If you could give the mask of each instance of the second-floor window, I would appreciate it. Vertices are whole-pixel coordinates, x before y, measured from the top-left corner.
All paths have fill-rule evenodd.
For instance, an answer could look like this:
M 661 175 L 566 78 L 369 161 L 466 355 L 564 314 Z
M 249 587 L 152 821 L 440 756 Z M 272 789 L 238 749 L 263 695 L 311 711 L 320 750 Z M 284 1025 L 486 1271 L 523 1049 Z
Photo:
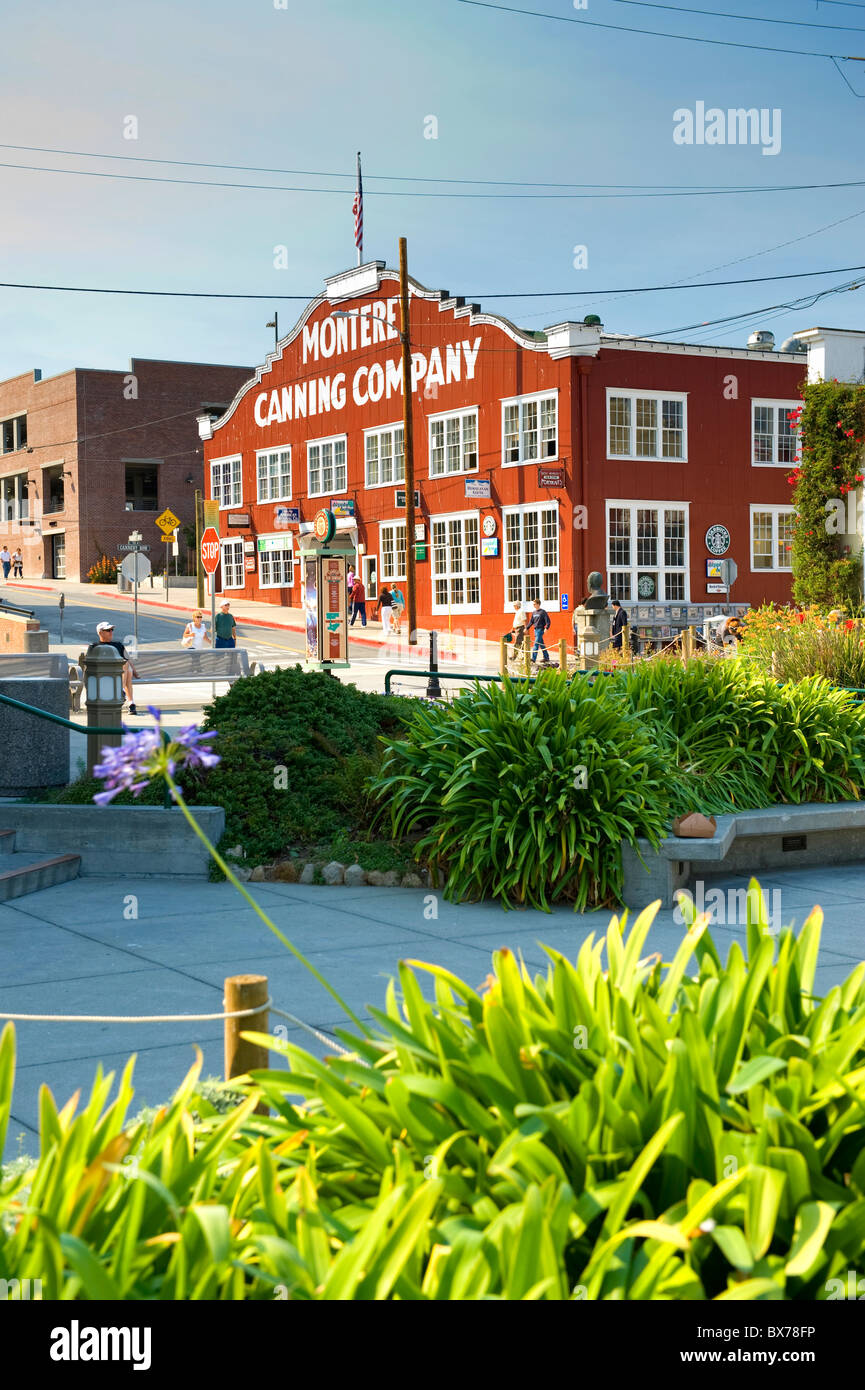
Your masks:
M 308 496 L 323 496 L 345 492 L 347 485 L 346 447 L 346 436 L 318 441 L 307 445 L 308 477 Z
M 292 495 L 291 462 L 291 452 L 289 448 L 285 449 L 262 451 L 257 454 L 257 502 L 290 500 Z
M 610 390 L 607 397 L 608 421 L 608 456 L 652 460 L 685 460 L 687 456 L 686 439 L 686 396 L 654 392 L 629 392 Z
M 797 436 L 790 419 L 791 413 L 800 406 L 802 402 L 754 400 L 752 404 L 752 465 L 757 466 L 773 466 L 788 467 L 795 464 L 798 457 Z
M 477 409 L 462 412 L 455 412 L 446 416 L 431 418 L 429 422 L 429 476 L 437 476 L 476 471 L 478 467 Z
M 211 461 L 211 488 L 212 498 L 218 501 L 221 509 L 242 504 L 242 469 L 241 456 Z
M 365 435 L 365 475 L 367 488 L 405 482 L 404 437 L 403 426 L 393 426 L 382 429 L 368 431 Z
M 521 398 L 503 403 L 503 462 L 505 466 L 527 463 L 538 463 L 558 457 L 557 398 L 554 393 Z
M 0 453 L 10 453 L 24 448 L 27 444 L 27 418 L 25 413 L 20 415 L 0 421 Z

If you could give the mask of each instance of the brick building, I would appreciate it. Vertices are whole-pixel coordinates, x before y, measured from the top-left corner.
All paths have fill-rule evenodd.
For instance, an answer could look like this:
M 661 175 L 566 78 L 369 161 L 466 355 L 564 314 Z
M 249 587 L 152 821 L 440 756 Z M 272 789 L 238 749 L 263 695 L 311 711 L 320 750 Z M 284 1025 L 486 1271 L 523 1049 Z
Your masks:
M 0 544 L 22 549 L 25 577 L 84 579 L 90 566 L 104 553 L 112 556 L 134 527 L 140 529 L 158 564 L 161 558 L 155 517 L 168 505 L 186 525 L 194 522 L 194 491 L 203 485 L 202 452 L 195 419 L 203 412 L 222 412 L 251 373 L 248 367 L 140 359 L 131 360 L 128 372 L 77 368 L 44 380 L 38 370 L 0 383 Z
M 791 593 L 790 473 L 798 447 L 788 419 L 812 358 L 828 376 L 837 360 L 861 372 L 863 334 L 814 329 L 775 352 L 771 333 L 753 334 L 748 346 L 722 347 L 653 341 L 609 333 L 598 322 L 566 322 L 532 333 L 462 300 L 411 282 L 410 326 L 417 519 L 417 611 L 420 625 L 501 631 L 506 609 L 539 596 L 554 618 L 554 636 L 565 635 L 591 569 L 601 569 L 610 592 L 651 624 L 695 621 L 694 605 L 719 606 L 718 560 L 736 559 L 736 602 L 787 601 Z M 301 604 L 297 541 L 322 506 L 334 510 L 372 597 L 382 581 L 405 579 L 404 464 L 397 272 L 376 261 L 332 277 L 218 421 L 202 418 L 208 494 L 221 502 L 221 591 L 295 607 Z

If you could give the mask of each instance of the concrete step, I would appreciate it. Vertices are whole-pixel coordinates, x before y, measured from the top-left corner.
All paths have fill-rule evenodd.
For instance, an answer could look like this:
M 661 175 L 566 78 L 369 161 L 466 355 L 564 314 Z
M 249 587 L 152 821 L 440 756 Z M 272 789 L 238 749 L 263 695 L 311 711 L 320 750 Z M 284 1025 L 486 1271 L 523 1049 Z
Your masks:
M 79 854 L 67 854 L 47 858 L 41 855 L 27 854 L 13 854 L 8 857 L 9 869 L 0 872 L 0 902 L 9 900 L 61 884 L 79 876 L 81 861 Z
M 16 832 L 13 830 L 0 830 L 0 855 L 8 855 L 13 853 L 15 848 L 15 836 Z

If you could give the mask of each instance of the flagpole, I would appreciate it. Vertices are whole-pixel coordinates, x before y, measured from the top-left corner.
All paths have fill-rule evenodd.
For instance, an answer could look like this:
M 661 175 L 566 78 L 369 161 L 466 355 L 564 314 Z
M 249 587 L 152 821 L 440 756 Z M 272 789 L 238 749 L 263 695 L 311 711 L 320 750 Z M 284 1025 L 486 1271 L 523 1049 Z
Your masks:
M 357 178 L 356 197 L 355 201 L 356 223 L 357 266 L 362 264 L 363 256 L 362 187 L 361 164 L 361 152 L 357 152 L 356 168 Z M 359 227 L 357 219 L 359 214 L 360 219 Z

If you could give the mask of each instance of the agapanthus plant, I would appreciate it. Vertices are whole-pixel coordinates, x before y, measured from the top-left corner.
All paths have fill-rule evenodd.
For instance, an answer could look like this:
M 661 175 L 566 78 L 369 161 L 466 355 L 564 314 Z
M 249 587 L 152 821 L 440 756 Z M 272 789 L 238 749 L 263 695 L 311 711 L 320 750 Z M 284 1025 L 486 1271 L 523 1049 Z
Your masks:
M 369 1037 L 369 1030 L 323 976 L 275 925 L 240 881 L 201 829 L 183 798 L 182 789 L 174 778 L 180 768 L 209 770 L 220 762 L 220 757 L 208 744 L 217 737 L 217 731 L 203 732 L 192 724 L 171 735 L 162 729 L 161 711 L 152 706 L 147 707 L 156 724 L 154 729 L 125 734 L 119 747 L 104 748 L 102 762 L 94 766 L 94 776 L 105 782 L 105 790 L 94 795 L 94 801 L 101 806 L 108 805 L 121 791 L 129 791 L 137 797 L 156 775 L 163 778 L 176 805 L 226 877 L 249 904 L 263 923 L 295 956 L 327 991 L 361 1032 Z

